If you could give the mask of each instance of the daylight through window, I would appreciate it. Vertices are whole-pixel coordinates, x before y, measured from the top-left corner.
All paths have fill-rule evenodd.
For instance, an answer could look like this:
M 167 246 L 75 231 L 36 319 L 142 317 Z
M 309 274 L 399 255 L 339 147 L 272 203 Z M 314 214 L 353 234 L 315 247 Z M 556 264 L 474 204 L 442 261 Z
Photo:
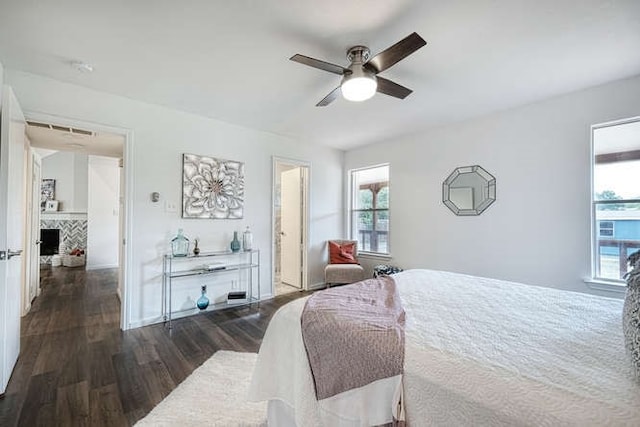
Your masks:
M 350 222 L 351 238 L 358 241 L 358 251 L 363 252 L 389 254 L 389 165 L 374 166 L 350 171 L 351 184 L 350 201 Z

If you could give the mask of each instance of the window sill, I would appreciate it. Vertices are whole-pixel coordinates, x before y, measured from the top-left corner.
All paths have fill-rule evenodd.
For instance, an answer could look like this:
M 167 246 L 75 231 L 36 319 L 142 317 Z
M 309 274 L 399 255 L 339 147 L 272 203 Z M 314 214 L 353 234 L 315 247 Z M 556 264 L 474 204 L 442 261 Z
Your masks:
M 382 254 L 367 252 L 358 252 L 358 257 L 372 259 L 389 260 L 393 259 L 392 258 L 391 254 Z
M 620 293 L 625 293 L 627 288 L 626 283 L 624 282 L 611 281 L 600 279 L 588 278 L 590 279 L 583 279 L 587 286 L 593 289 L 600 290 L 615 292 Z

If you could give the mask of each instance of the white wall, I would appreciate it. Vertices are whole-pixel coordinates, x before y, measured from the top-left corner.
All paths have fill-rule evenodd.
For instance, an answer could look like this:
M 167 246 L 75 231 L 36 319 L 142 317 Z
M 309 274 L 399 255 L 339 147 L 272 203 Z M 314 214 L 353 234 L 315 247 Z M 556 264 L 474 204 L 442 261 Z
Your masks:
M 2 88 L 2 86 L 4 83 L 4 68 L 2 63 L 0 61 L 0 88 Z M 2 90 L 0 90 L 0 104 L 1 106 L 2 98 Z
M 120 178 L 119 159 L 97 156 L 89 156 L 88 163 L 88 179 L 84 180 L 88 183 L 87 230 L 87 270 L 118 267 L 119 245 L 119 194 Z
M 346 152 L 345 169 L 390 162 L 391 244 L 392 262 L 404 268 L 419 267 L 446 270 L 585 292 L 592 291 L 582 280 L 590 276 L 590 125 L 640 115 L 640 76 L 545 101 L 368 147 Z M 442 183 L 455 167 L 480 164 L 497 178 L 497 201 L 478 217 L 457 217 L 442 204 Z
M 131 323 L 137 325 L 160 320 L 161 304 L 161 257 L 168 249 L 168 243 L 178 228 L 183 228 L 188 236 L 200 238 L 202 251 L 227 248 L 234 230 L 241 231 L 249 224 L 254 232 L 254 246 L 261 249 L 261 285 L 263 295 L 271 293 L 271 205 L 272 155 L 311 162 L 311 229 L 309 258 L 310 284 L 322 283 L 325 258 L 325 240 L 342 234 L 343 218 L 342 210 L 343 152 L 268 133 L 253 130 L 206 118 L 116 96 L 26 73 L 8 69 L 6 75 L 25 111 L 50 114 L 129 129 L 134 133 L 133 163 L 135 170 L 132 226 L 134 238 L 130 243 L 133 254 L 131 292 Z M 183 220 L 178 213 L 167 213 L 164 209 L 164 201 L 181 204 L 181 155 L 186 152 L 244 161 L 246 166 L 244 220 Z M 160 191 L 161 203 L 150 202 L 150 192 Z
M 55 200 L 58 200 L 59 204 L 58 210 L 68 212 L 87 212 L 87 188 L 88 156 L 82 153 L 67 151 L 60 151 L 42 159 L 42 179 L 55 179 Z

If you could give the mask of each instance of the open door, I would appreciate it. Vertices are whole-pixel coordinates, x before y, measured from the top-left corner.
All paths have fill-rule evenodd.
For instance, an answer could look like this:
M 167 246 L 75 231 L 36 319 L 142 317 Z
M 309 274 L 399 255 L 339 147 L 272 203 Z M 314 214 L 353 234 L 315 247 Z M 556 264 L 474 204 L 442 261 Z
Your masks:
M 40 291 L 40 214 L 41 170 L 41 160 L 38 154 L 32 153 L 31 164 L 31 202 L 28 208 L 31 213 L 31 222 L 30 224 L 31 230 L 29 234 L 30 238 L 29 245 L 29 271 L 28 300 L 30 304 L 35 297 L 39 295 Z
M 302 288 L 302 201 L 301 188 L 302 180 L 300 167 L 295 168 L 281 173 L 281 281 L 297 288 Z
M 4 393 L 19 354 L 20 346 L 20 317 L 22 296 L 23 268 L 21 253 L 24 247 L 24 181 L 25 123 L 23 114 L 12 90 L 6 84 L 3 88 L 0 128 L 0 394 Z

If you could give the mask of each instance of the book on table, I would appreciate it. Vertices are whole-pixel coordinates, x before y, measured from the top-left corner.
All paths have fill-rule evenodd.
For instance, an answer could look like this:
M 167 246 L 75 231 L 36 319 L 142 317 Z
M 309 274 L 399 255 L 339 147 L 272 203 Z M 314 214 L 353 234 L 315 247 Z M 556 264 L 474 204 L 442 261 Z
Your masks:
M 245 291 L 230 291 L 227 295 L 227 303 L 230 304 L 234 304 L 243 303 L 248 301 L 247 296 L 247 292 Z

